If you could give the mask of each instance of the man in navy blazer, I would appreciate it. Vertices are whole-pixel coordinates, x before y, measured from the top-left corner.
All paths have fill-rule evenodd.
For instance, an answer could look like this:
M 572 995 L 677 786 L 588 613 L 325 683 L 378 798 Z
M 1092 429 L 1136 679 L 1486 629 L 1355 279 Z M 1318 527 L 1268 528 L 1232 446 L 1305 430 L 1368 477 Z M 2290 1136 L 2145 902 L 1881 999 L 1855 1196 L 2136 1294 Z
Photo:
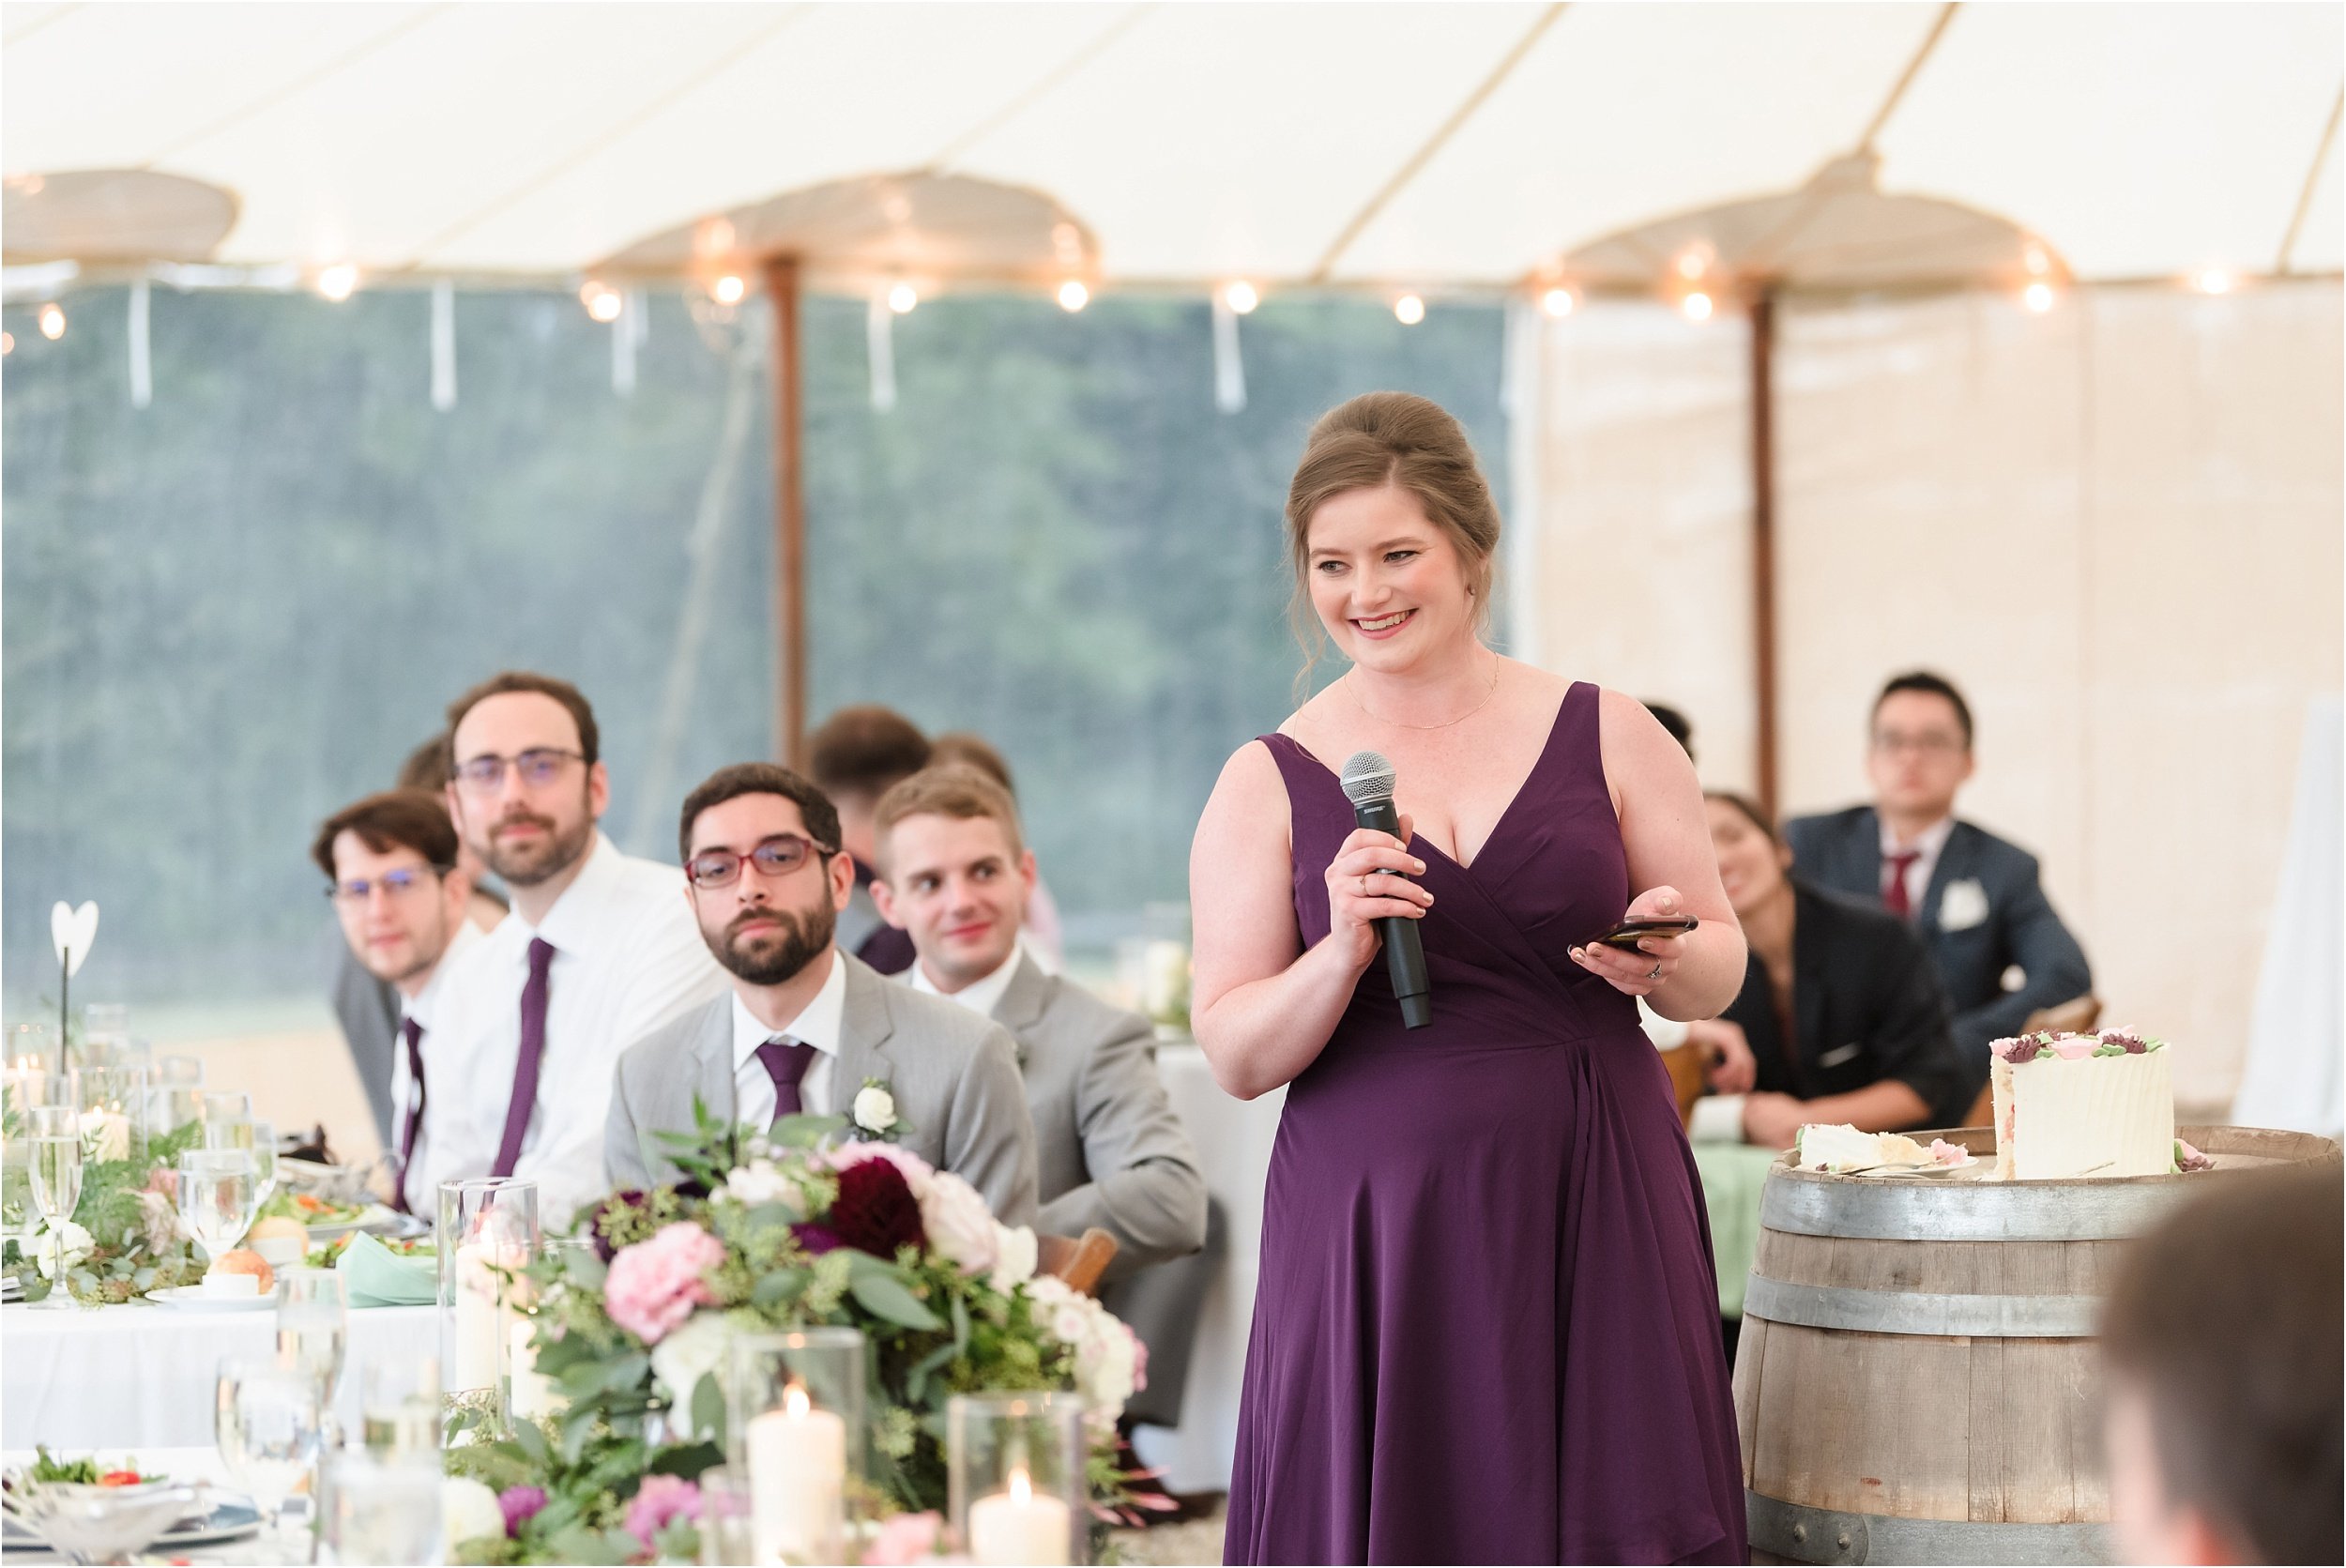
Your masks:
M 2084 953 L 2044 895 L 2034 855 L 1953 814 L 1957 792 L 1974 771 L 1972 714 L 1958 689 L 1939 676 L 1918 671 L 1890 679 L 1873 706 L 1867 764 L 1876 803 L 1792 820 L 1785 830 L 1799 872 L 1816 883 L 1876 901 L 1917 923 L 1956 1009 L 1955 1034 L 1967 1072 L 1958 1101 L 1938 1108 L 1943 1117 L 1959 1119 L 1987 1080 L 1989 1041 L 2017 1033 L 2032 1012 L 2087 995 L 2092 980 Z M 2018 990 L 2004 991 L 2002 977 L 2016 965 L 2025 977 Z

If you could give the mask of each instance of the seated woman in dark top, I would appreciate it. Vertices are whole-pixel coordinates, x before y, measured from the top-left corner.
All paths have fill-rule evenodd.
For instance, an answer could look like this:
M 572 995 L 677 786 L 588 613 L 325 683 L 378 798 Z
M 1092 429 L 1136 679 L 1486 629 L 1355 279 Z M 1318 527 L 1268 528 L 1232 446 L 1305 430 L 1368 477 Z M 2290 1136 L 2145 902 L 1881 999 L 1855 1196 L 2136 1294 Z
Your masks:
M 1905 921 L 1880 908 L 1813 886 L 1791 875 L 1791 855 L 1760 808 L 1738 795 L 1711 791 L 1705 798 L 1722 883 L 1749 944 L 1746 974 L 1739 996 L 1720 1018 L 1690 1026 L 1689 1039 L 1713 1054 L 1712 1096 L 1697 1103 L 1693 1136 L 1788 1148 L 1805 1122 L 1850 1123 L 1864 1131 L 1897 1130 L 1932 1123 L 1962 1088 L 1961 1063 L 1951 1031 L 1951 1007 L 1926 949 Z

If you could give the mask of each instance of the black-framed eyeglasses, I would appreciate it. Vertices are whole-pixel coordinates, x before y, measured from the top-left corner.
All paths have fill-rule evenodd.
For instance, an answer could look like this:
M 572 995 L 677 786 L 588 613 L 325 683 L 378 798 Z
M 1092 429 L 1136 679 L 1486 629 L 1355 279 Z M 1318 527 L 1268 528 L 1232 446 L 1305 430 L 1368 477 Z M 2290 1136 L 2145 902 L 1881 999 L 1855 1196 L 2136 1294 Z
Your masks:
M 488 754 L 470 758 L 455 766 L 453 777 L 467 789 L 485 794 L 500 787 L 509 769 L 518 772 L 525 784 L 541 788 L 555 782 L 570 763 L 586 761 L 582 753 L 550 748 L 532 748 L 511 758 Z
M 324 891 L 328 900 L 340 904 L 362 905 L 377 888 L 396 900 L 405 896 L 446 875 L 452 867 L 434 865 L 426 869 L 402 868 L 392 870 L 374 879 L 353 878 L 329 884 Z
M 777 878 L 794 873 L 814 858 L 826 858 L 838 851 L 794 834 L 779 834 L 762 841 L 746 857 L 731 849 L 714 848 L 698 853 L 686 861 L 685 872 L 694 887 L 709 891 L 731 885 L 739 877 L 745 860 L 754 863 L 761 875 Z

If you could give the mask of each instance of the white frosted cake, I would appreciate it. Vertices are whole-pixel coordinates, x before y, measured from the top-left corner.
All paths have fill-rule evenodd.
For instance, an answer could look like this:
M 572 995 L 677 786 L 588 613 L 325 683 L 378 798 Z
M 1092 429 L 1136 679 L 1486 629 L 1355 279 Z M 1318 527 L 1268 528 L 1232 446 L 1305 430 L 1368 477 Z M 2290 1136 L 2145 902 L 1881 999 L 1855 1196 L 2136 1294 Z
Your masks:
M 2169 1055 L 2164 1043 L 2124 1028 L 2085 1034 L 2035 1034 L 1993 1042 L 1990 1081 L 1997 1144 L 1997 1180 L 2038 1180 L 2083 1177 L 2110 1178 L 2168 1174 L 2178 1167 Z
M 1963 1149 L 1936 1138 L 1927 1149 L 1912 1138 L 1895 1133 L 1864 1133 L 1850 1124 L 1811 1124 L 1800 1127 L 1796 1139 L 1794 1165 L 1799 1169 L 1840 1174 L 1897 1172 L 1968 1165 L 1971 1158 Z

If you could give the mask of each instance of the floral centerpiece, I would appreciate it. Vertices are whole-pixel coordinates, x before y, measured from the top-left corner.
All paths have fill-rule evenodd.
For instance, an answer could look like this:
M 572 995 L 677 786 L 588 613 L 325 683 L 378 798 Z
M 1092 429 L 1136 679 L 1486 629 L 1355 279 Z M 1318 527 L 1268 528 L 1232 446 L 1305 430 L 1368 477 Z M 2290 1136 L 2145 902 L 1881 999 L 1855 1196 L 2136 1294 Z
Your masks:
M 934 1514 L 945 1505 L 944 1403 L 953 1393 L 999 1390 L 1073 1390 L 1085 1395 L 1093 1425 L 1092 1491 L 1103 1519 L 1128 1515 L 1130 1476 L 1117 1469 L 1115 1423 L 1126 1399 L 1145 1383 L 1145 1347 L 1123 1323 L 1059 1280 L 1036 1274 L 1037 1241 L 1028 1228 L 1002 1226 L 969 1183 L 884 1140 L 837 1141 L 856 1130 L 841 1118 L 793 1117 L 765 1134 L 717 1124 L 697 1105 L 695 1133 L 667 1137 L 683 1181 L 609 1196 L 589 1213 L 594 1250 L 559 1249 L 526 1270 L 535 1302 L 534 1366 L 563 1408 L 556 1415 L 460 1434 L 447 1452 L 452 1561 L 600 1562 L 689 1560 L 696 1548 L 697 1477 L 724 1459 L 725 1369 L 738 1333 L 838 1324 L 859 1329 L 868 1341 L 871 1473 L 857 1511 L 880 1525 L 871 1559 L 899 1560 L 936 1536 Z
M 206 1267 L 185 1237 L 173 1195 L 178 1154 L 202 1143 L 203 1126 L 193 1121 L 150 1142 L 144 1159 L 133 1159 L 129 1119 L 120 1113 L 92 1109 L 80 1116 L 84 1160 L 81 1193 L 71 1218 L 42 1224 L 31 1238 L 31 1256 L 16 1256 L 7 1268 L 20 1282 L 27 1301 L 41 1301 L 61 1281 L 75 1300 L 90 1305 L 121 1304 L 158 1289 L 200 1282 Z M 16 1106 L 6 1110 L 5 1136 L 11 1145 L 24 1136 Z

